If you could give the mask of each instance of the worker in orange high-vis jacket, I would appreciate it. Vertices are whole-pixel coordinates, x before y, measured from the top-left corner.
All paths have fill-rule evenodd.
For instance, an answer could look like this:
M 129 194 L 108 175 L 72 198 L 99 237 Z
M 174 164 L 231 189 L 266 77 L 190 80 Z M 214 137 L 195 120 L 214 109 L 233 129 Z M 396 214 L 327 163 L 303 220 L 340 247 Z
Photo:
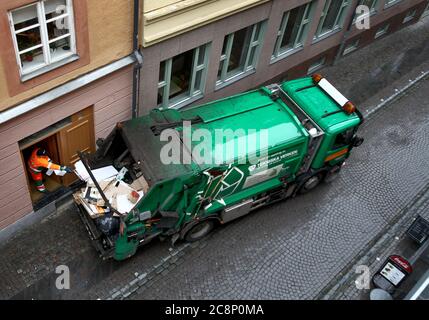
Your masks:
M 35 183 L 37 190 L 41 192 L 47 192 L 43 182 L 42 171 L 43 169 L 54 170 L 58 170 L 65 171 L 69 173 L 73 172 L 72 169 L 66 166 L 61 166 L 53 163 L 51 159 L 47 155 L 46 150 L 39 148 L 35 148 L 32 153 L 28 161 L 29 171 Z

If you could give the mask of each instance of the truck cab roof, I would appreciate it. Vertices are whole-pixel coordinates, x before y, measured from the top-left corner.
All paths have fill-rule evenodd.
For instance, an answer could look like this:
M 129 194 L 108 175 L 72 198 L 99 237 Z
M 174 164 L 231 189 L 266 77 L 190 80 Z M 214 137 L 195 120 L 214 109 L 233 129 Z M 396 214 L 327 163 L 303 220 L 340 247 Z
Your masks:
M 316 85 L 311 77 L 307 77 L 285 82 L 281 84 L 281 87 L 321 128 L 324 132 L 332 133 L 345 126 L 349 126 L 353 123 L 359 123 L 360 121 L 359 117 L 356 112 L 348 114 L 342 110 L 340 105 L 320 87 Z

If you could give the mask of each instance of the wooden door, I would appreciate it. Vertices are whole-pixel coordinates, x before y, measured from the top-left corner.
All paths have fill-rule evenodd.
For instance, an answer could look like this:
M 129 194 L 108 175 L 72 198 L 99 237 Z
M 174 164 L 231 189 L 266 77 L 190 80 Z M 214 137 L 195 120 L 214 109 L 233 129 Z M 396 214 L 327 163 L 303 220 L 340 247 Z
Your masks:
M 72 116 L 72 122 L 67 126 L 58 132 L 58 142 L 61 165 L 66 165 L 74 168 L 74 163 L 79 160 L 77 151 L 86 152 L 95 152 L 94 124 L 93 121 L 93 107 L 89 107 L 73 115 Z M 62 179 L 63 185 L 67 186 L 78 179 L 75 174 L 66 174 Z

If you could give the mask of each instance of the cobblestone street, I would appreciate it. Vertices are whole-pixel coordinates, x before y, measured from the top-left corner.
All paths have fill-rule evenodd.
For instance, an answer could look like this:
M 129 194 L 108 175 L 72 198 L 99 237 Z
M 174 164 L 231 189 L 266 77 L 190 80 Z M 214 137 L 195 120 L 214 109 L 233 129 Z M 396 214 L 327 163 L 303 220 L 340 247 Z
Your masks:
M 156 240 L 139 250 L 135 256 L 123 262 L 103 261 L 98 257 L 76 212 L 76 208 L 68 202 L 53 215 L 19 233 L 0 246 L 0 299 L 20 298 L 29 299 L 116 299 L 120 298 L 147 299 L 320 299 L 330 292 L 337 299 L 366 298 L 353 290 L 333 290 L 345 270 L 349 271 L 380 237 L 398 222 L 403 212 L 429 184 L 429 78 L 426 77 L 400 97 L 369 117 L 359 131 L 366 141 L 352 153 L 338 179 L 329 184 L 323 184 L 310 193 L 261 209 L 217 229 L 207 238 L 192 244 L 179 243 L 173 248 L 169 242 Z M 335 66 L 320 71 L 333 83 L 338 83 L 341 90 L 351 95 L 366 113 L 386 97 L 428 68 L 429 48 L 427 37 L 429 30 L 429 16 L 423 21 L 341 59 Z M 71 273 L 71 289 L 59 291 L 55 287 L 55 267 L 62 264 L 69 266 Z M 411 33 L 418 33 L 411 48 L 398 60 L 394 52 Z M 344 76 L 341 71 L 347 65 L 358 65 L 365 57 L 374 73 L 350 68 Z M 362 85 L 371 77 L 381 80 L 370 94 L 359 97 L 358 93 L 367 92 L 372 82 Z M 377 55 L 383 46 L 390 49 L 384 51 L 385 56 L 370 62 L 369 57 Z

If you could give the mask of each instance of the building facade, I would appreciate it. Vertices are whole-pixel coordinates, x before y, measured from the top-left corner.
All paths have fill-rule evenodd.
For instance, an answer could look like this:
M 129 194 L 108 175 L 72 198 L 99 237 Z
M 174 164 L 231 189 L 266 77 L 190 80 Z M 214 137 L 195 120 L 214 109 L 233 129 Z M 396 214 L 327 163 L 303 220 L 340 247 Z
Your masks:
M 144 58 L 141 86 L 140 113 L 146 113 L 155 106 L 169 108 L 181 108 L 191 106 L 238 93 L 267 83 L 304 76 L 332 62 L 341 50 L 340 55 L 348 54 L 376 40 L 417 21 L 425 10 L 428 0 L 283 0 L 261 1 L 239 0 L 235 1 L 225 0 L 152 1 L 144 1 L 143 13 L 142 50 Z M 358 5 L 366 5 L 370 10 L 370 29 L 357 29 L 356 24 L 355 10 Z
M 138 114 L 145 114 L 155 107 L 170 108 L 185 108 L 245 91 L 265 84 L 310 74 L 345 54 L 349 54 L 376 40 L 417 21 L 427 10 L 428 0 L 157 0 L 139 0 L 138 26 L 133 25 L 134 0 L 1 0 L 0 6 L 0 127 L 0 230 L 30 215 L 46 204 L 46 199 L 36 192 L 27 170 L 26 162 L 30 152 L 36 146 L 44 147 L 54 161 L 70 166 L 78 159 L 76 151 L 95 151 L 95 139 L 105 137 L 116 123 L 131 118 L 135 80 L 138 88 Z M 359 4 L 369 6 L 370 29 L 357 29 L 355 9 Z M 61 190 L 73 183 L 75 177 L 47 177 L 46 187 L 50 190 Z M 143 59 L 140 73 L 135 73 L 136 58 L 133 28 L 139 31 L 138 43 Z
M 132 56 L 133 4 L 130 0 L 2 0 L 0 4 L 0 188 L 0 230 L 45 205 L 49 199 L 35 190 L 26 163 L 30 153 L 36 146 L 45 148 L 53 161 L 65 165 L 72 165 L 78 158 L 76 151 L 94 151 L 97 137 L 104 137 L 117 122 L 131 117 L 132 67 L 134 60 Z M 77 178 L 73 176 L 58 177 L 54 175 L 46 178 L 45 184 L 52 198 Z

